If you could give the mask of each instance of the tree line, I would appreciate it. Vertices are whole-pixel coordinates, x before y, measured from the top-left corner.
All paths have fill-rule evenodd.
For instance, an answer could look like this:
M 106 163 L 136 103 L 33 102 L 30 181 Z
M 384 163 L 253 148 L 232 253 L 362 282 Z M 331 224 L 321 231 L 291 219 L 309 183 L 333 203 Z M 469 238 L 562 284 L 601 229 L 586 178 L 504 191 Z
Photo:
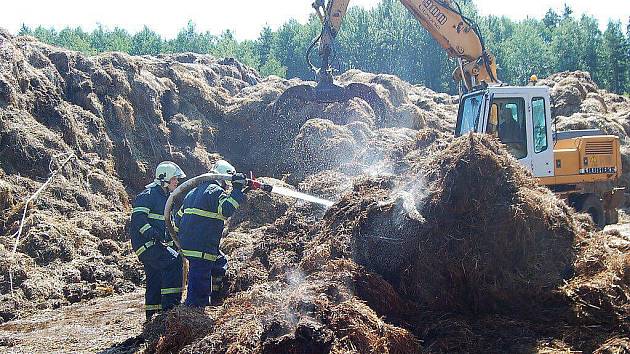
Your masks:
M 496 56 L 502 81 L 517 85 L 526 83 L 532 73 L 544 78 L 551 73 L 568 70 L 588 70 L 600 87 L 616 93 L 630 93 L 630 23 L 624 28 L 620 21 L 611 21 L 602 33 L 597 19 L 588 15 L 576 17 L 566 4 L 561 14 L 550 8 L 542 19 L 512 20 L 506 17 L 481 16 L 471 0 L 461 1 L 463 12 L 478 24 L 487 48 Z M 292 18 L 276 30 L 264 27 L 256 40 L 236 40 L 232 31 L 226 30 L 220 35 L 199 31 L 191 21 L 172 39 L 166 39 L 147 27 L 134 34 L 120 28 L 109 29 L 99 26 L 91 32 L 78 28 L 65 28 L 59 31 L 52 28 L 23 26 L 18 34 L 33 36 L 47 43 L 92 55 L 108 51 L 120 51 L 135 55 L 156 55 L 162 53 L 193 52 L 213 55 L 219 57 L 234 57 L 259 71 L 263 76 L 274 75 L 290 78 L 295 77 L 312 80 L 314 76 L 307 64 L 305 54 L 313 39 L 319 34 L 321 25 L 316 15 L 303 25 Z M 333 57 L 333 66 L 340 72 L 353 68 L 371 72 L 394 74 L 409 82 L 426 86 L 437 91 L 456 93 L 451 74 L 456 64 L 427 32 L 397 0 L 384 0 L 372 9 L 350 7 L 337 40 Z

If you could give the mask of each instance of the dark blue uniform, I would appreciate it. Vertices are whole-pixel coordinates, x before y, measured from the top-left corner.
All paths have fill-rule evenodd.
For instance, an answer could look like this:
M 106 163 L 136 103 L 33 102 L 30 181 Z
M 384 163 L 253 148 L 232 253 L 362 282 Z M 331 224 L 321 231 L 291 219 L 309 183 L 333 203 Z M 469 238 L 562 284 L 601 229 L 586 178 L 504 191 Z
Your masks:
M 175 255 L 167 249 L 167 245 L 173 250 L 173 242 L 165 231 L 164 210 L 168 195 L 161 186 L 154 186 L 146 189 L 137 196 L 134 203 L 131 218 L 131 240 L 133 249 L 144 266 L 146 277 L 145 310 L 148 319 L 155 313 L 161 310 L 167 310 L 180 303 L 182 294 L 182 257 Z
M 221 291 L 223 288 L 223 279 L 227 271 L 228 265 L 228 261 L 227 256 L 219 249 L 219 254 L 216 261 L 212 262 L 211 275 L 211 300 L 215 299 L 219 299 L 221 296 Z M 174 214 L 173 226 L 175 231 L 179 233 L 179 225 L 181 222 L 181 218 L 183 214 L 184 207 L 182 206 L 176 214 Z
M 186 304 L 190 306 L 209 306 L 211 290 L 218 291 L 227 266 L 227 261 L 224 255 L 218 250 L 224 226 L 224 221 L 231 216 L 245 199 L 243 192 L 236 188 L 228 195 L 216 181 L 203 183 L 188 193 L 184 200 L 182 207 L 178 213 L 175 222 L 178 227 L 178 233 L 182 248 L 182 252 L 189 262 L 188 284 Z

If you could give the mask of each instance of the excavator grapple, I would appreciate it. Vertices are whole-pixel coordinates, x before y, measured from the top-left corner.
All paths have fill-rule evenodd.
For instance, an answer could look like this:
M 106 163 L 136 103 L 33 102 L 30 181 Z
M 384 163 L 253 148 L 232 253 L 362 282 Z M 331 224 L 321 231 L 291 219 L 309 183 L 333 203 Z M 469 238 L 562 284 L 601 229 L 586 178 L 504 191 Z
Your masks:
M 274 104 L 274 115 L 279 113 L 287 102 L 293 99 L 297 99 L 305 102 L 324 103 L 345 102 L 355 98 L 359 98 L 363 100 L 371 106 L 377 119 L 376 124 L 382 127 L 382 122 L 385 111 L 385 105 L 373 88 L 366 84 L 360 83 L 351 83 L 345 86 L 342 86 L 331 83 L 320 82 L 315 86 L 304 84 L 291 87 L 281 94 Z
M 306 56 L 309 66 L 317 78 L 316 86 L 304 84 L 291 87 L 281 94 L 274 103 L 273 114 L 278 115 L 289 100 L 296 99 L 306 102 L 323 103 L 346 102 L 354 98 L 360 98 L 371 106 L 376 116 L 376 124 L 381 127 L 385 110 L 385 105 L 374 89 L 367 84 L 355 82 L 344 85 L 339 85 L 334 82 L 333 71 L 330 61 L 334 40 L 341 24 L 341 20 L 346 11 L 349 0 L 328 1 L 326 5 L 324 0 L 317 0 L 312 4 L 322 23 L 322 32 L 312 43 L 308 49 Z M 319 68 L 311 61 L 311 53 L 317 45 L 320 62 Z

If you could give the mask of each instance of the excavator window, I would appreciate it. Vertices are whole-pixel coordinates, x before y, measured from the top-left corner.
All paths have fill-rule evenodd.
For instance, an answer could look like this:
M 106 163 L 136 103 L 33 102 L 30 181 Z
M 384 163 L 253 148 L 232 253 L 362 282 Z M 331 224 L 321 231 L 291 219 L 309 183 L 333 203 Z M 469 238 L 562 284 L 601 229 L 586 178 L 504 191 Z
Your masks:
M 547 137 L 546 114 L 545 100 L 541 97 L 536 97 L 532 99 L 533 136 L 534 146 L 534 152 L 539 153 L 547 150 L 548 146 Z
M 492 103 L 497 105 L 499 113 L 498 132 L 498 136 L 502 143 L 504 143 L 515 158 L 520 159 L 527 156 L 526 122 L 525 117 L 525 103 L 523 98 L 518 97 L 514 98 L 497 98 Z
M 462 105 L 460 104 L 456 129 L 456 136 L 460 136 L 472 131 L 476 131 L 477 125 L 478 123 L 484 96 L 483 93 L 478 93 L 473 95 L 464 97 Z

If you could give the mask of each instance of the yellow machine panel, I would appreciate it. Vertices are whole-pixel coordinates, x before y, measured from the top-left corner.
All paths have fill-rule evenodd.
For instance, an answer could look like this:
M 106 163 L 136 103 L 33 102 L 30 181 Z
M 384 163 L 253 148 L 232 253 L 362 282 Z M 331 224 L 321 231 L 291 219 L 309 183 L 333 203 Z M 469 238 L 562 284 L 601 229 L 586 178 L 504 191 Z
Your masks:
M 620 144 L 618 136 L 606 135 L 599 135 L 597 136 L 587 136 L 561 140 L 556 142 L 554 148 L 554 176 L 541 178 L 539 180 L 541 184 L 549 185 L 566 184 L 574 184 L 588 182 L 610 181 L 615 180 L 621 176 L 621 165 Z

